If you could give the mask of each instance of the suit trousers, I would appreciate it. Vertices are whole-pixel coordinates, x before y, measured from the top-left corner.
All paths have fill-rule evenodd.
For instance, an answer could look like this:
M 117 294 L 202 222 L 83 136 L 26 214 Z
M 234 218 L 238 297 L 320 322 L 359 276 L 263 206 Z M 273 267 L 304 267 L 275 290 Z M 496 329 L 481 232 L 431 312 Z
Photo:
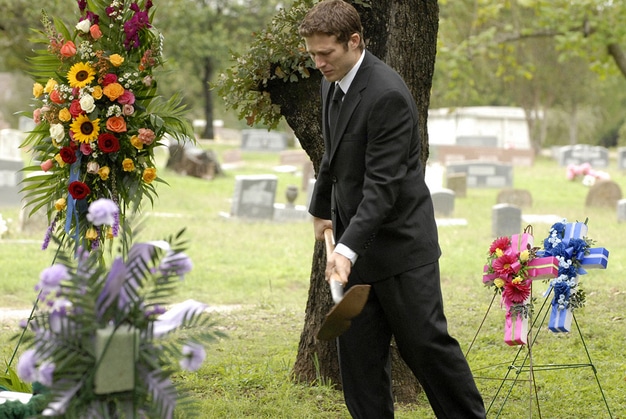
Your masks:
M 435 262 L 372 284 L 370 295 L 362 313 L 353 320 L 350 328 L 338 338 L 340 367 L 346 405 L 354 419 L 383 419 L 395 417 L 392 390 L 390 352 L 391 336 L 395 337 L 401 356 L 419 381 L 437 418 L 463 419 L 468 418 L 485 418 L 485 410 L 482 398 L 475 384 L 471 371 L 458 343 L 448 332 L 440 286 L 439 263 Z M 349 280 L 351 285 L 362 282 L 354 269 Z

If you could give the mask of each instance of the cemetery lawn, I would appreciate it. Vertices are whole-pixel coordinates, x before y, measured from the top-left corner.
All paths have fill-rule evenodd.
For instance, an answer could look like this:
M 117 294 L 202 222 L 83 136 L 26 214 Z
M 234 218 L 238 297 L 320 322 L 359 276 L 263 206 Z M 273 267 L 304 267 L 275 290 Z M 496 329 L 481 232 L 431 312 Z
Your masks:
M 242 164 L 226 170 L 226 175 L 210 181 L 177 175 L 165 169 L 166 155 L 161 155 L 159 173 L 170 185 L 158 185 L 159 199 L 144 208 L 145 226 L 137 240 L 162 239 L 184 228 L 194 268 L 180 285 L 176 300 L 195 299 L 211 305 L 216 324 L 228 337 L 207 346 L 207 360 L 198 372 L 181 374 L 175 378 L 200 404 L 196 418 L 349 418 L 340 393 L 321 381 L 315 387 L 294 383 L 290 377 L 303 324 L 314 241 L 310 222 L 281 223 L 237 220 L 219 215 L 229 212 L 237 174 L 274 174 L 279 177 L 276 202 L 285 203 L 285 189 L 290 185 L 303 185 L 298 173 L 278 173 L 272 169 L 280 164 L 278 153 L 242 152 Z M 553 334 L 547 330 L 542 307 L 546 282 L 535 283 L 535 311 L 539 320 L 533 332 L 539 331 L 532 353 L 535 382 L 530 384 L 528 369 L 508 370 L 510 364 L 520 365 L 528 353 L 525 349 L 516 359 L 519 348 L 507 346 L 503 341 L 504 313 L 497 298 L 489 309 L 493 293 L 482 285 L 482 269 L 493 237 L 491 229 L 491 213 L 498 189 L 468 189 L 466 198 L 456 198 L 453 218 L 465 219 L 468 225 L 440 227 L 442 287 L 450 331 L 466 352 L 475 338 L 467 357 L 492 417 L 516 418 L 532 416 L 550 418 L 611 418 L 626 418 L 626 366 L 622 344 L 626 335 L 626 283 L 623 278 L 626 260 L 626 223 L 617 223 L 616 208 L 585 208 L 585 199 L 589 189 L 579 181 L 567 181 L 564 168 L 548 157 L 538 157 L 533 167 L 514 167 L 514 187 L 531 191 L 533 206 L 522 210 L 523 214 L 555 215 L 571 222 L 589 220 L 589 237 L 610 251 L 608 270 L 592 270 L 581 278 L 588 304 L 575 314 L 585 345 L 576 329 L 570 334 Z M 42 269 L 52 264 L 54 249 L 40 250 L 43 231 L 25 234 L 17 231 L 19 208 L 0 208 L 3 219 L 11 219 L 8 233 L 0 242 L 0 357 L 8 361 L 16 343 L 10 339 L 16 333 L 19 316 L 12 316 L 13 310 L 30 310 L 36 296 L 33 290 Z M 423 395 L 412 405 L 398 407 L 397 418 L 433 418 L 427 399 Z M 603 170 L 626 192 L 626 178 L 612 158 L 611 167 Z M 534 222 L 535 245 L 540 245 L 552 224 Z M 203 143 L 219 155 L 236 146 Z M 589 364 L 586 349 L 594 365 L 609 408 L 605 404 L 595 374 Z M 306 204 L 306 193 L 301 191 L 296 204 Z

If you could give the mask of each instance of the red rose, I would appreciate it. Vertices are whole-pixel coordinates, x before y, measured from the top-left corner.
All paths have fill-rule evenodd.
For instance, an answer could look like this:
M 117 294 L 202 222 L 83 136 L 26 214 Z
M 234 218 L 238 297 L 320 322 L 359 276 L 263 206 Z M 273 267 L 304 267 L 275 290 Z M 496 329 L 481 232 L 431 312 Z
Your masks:
M 103 133 L 98 136 L 97 144 L 100 150 L 105 153 L 110 153 L 118 151 L 120 149 L 119 140 L 113 134 L 109 133 Z
M 91 192 L 90 188 L 85 183 L 78 181 L 74 181 L 69 184 L 68 189 L 69 193 L 74 199 L 78 200 L 86 198 Z
M 62 147 L 59 152 L 61 158 L 65 163 L 70 164 L 74 163 L 77 159 L 76 157 L 75 150 L 71 147 L 69 147 L 65 146 L 67 147 Z

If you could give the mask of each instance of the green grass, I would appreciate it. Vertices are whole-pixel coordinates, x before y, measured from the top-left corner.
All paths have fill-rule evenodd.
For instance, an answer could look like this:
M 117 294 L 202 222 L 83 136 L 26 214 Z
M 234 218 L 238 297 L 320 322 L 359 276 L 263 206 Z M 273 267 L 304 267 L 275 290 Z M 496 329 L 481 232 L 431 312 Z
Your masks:
M 159 239 L 186 227 L 194 268 L 179 288 L 177 299 L 193 298 L 215 306 L 238 305 L 239 309 L 214 313 L 219 326 L 229 337 L 209 346 L 207 362 L 197 373 L 180 375 L 177 379 L 202 405 L 198 418 L 349 418 L 340 394 L 324 385 L 306 386 L 292 382 L 290 376 L 303 323 L 314 241 L 311 224 L 307 222 L 281 223 L 244 221 L 222 217 L 219 212 L 229 212 L 236 174 L 278 174 L 277 202 L 285 202 L 284 191 L 289 184 L 301 185 L 301 178 L 293 174 L 275 173 L 272 168 L 280 163 L 277 154 L 243 152 L 244 165 L 212 181 L 179 176 L 162 168 L 160 172 L 170 186 L 161 186 L 154 208 L 146 208 L 146 225 L 140 236 L 145 239 Z M 625 321 L 626 291 L 622 275 L 624 271 L 626 224 L 617 223 L 615 209 L 585 208 L 586 186 L 565 180 L 565 170 L 548 158 L 538 158 L 533 168 L 517 167 L 514 171 L 515 188 L 529 189 L 533 198 L 533 208 L 524 209 L 525 214 L 556 214 L 570 221 L 589 219 L 589 236 L 610 251 L 609 269 L 591 271 L 581 279 L 587 295 L 587 306 L 576 313 L 576 317 L 614 418 L 626 418 L 626 367 L 623 362 L 623 340 L 626 335 Z M 494 189 L 469 189 L 467 198 L 456 198 L 454 217 L 467 219 L 467 226 L 440 227 L 442 285 L 450 331 L 467 351 L 487 311 L 493 294 L 482 286 L 481 274 L 489 244 L 494 239 L 491 229 L 491 213 L 498 191 Z M 40 251 L 41 232 L 25 234 L 16 231 L 18 208 L 0 208 L 3 219 L 12 218 L 8 239 L 0 240 L 0 307 L 30 308 L 36 295 L 33 290 L 40 271 L 51 263 L 54 250 Z M 609 417 L 591 367 L 550 370 L 535 369 L 535 381 L 542 418 Z M 502 342 L 504 314 L 497 301 L 488 313 L 468 357 L 487 406 L 491 403 L 518 349 Z M 533 365 L 587 363 L 585 350 L 577 333 L 556 335 L 546 331 L 544 322 L 533 350 Z M 530 397 L 529 372 L 524 370 L 518 375 L 510 371 L 508 378 L 518 377 L 500 416 L 504 418 L 529 417 Z M 422 395 L 415 405 L 399 407 L 397 418 L 433 418 L 426 400 Z M 7 358 L 15 344 L 8 340 L 16 329 L 15 322 L 0 324 L 1 355 Z M 539 245 L 549 230 L 549 224 L 534 224 L 535 243 Z M 536 309 L 540 308 L 546 284 L 540 281 L 535 287 Z M 507 381 L 488 417 L 495 417 L 509 386 Z M 610 175 L 625 190 L 624 174 L 618 171 L 613 160 Z M 219 155 L 232 146 L 218 144 L 209 146 Z M 538 417 L 536 400 L 532 400 L 533 417 Z M 297 204 L 305 204 L 306 194 L 301 192 Z

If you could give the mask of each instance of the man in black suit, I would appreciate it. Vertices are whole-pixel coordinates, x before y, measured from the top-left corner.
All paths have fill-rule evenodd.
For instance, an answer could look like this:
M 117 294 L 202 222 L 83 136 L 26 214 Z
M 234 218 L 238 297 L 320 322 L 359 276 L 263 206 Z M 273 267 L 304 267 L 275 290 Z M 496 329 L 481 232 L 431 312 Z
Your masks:
M 299 27 L 299 31 L 316 66 L 324 75 L 321 87 L 325 149 L 309 209 L 314 218 L 315 238 L 322 241 L 325 228 L 333 228 L 337 244 L 335 252 L 327 257 L 326 280 L 335 275 L 346 287 L 363 283 L 371 284 L 370 296 L 362 313 L 354 319 L 350 328 L 338 338 L 339 358 L 346 405 L 354 418 L 384 419 L 394 417 L 389 351 L 392 334 L 403 358 L 420 382 L 438 418 L 485 418 L 484 406 L 468 365 L 456 340 L 449 335 L 441 295 L 438 258 L 440 251 L 432 201 L 424 179 L 424 168 L 420 160 L 421 132 L 416 105 L 406 85 L 397 73 L 365 49 L 359 15 L 351 5 L 341 0 L 324 0 L 310 10 Z

